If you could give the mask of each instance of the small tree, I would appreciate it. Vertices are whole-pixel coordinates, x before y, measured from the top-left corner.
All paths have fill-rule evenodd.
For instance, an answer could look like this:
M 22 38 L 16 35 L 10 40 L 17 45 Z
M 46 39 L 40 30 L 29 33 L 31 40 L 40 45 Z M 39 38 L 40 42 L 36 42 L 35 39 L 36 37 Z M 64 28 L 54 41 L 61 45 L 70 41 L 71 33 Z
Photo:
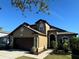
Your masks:
M 56 49 L 57 47 L 57 42 L 53 40 L 54 41 L 51 41 L 52 48 Z
M 71 40 L 71 45 L 72 53 L 74 54 L 78 54 L 79 56 L 79 37 L 73 37 Z
M 67 51 L 68 53 L 69 44 L 70 43 L 66 40 L 65 41 L 64 39 L 63 48 L 66 54 Z

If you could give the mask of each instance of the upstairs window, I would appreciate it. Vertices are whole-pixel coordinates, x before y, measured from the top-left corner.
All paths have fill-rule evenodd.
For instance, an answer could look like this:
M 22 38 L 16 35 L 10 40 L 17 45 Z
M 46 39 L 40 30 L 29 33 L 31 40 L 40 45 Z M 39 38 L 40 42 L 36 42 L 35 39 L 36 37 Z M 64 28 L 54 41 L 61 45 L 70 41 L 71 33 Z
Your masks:
M 41 23 L 39 26 L 39 31 L 44 31 L 44 24 Z

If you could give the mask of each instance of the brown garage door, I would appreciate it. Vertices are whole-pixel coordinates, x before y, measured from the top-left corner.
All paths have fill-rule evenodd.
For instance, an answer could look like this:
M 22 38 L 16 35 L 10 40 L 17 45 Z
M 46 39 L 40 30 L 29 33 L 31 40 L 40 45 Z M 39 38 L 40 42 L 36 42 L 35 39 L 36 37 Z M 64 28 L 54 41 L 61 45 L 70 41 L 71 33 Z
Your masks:
M 34 40 L 34 38 L 14 38 L 14 48 L 17 48 L 26 50 L 30 50 L 32 48 Z

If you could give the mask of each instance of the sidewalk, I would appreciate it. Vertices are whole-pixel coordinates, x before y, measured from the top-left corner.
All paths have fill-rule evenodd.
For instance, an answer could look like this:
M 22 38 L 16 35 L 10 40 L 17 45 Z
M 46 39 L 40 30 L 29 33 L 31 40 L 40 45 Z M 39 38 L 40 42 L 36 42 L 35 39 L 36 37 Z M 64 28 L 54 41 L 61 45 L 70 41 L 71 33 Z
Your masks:
M 41 54 L 38 55 L 38 59 L 43 59 L 44 58 L 52 52 L 53 50 L 50 49 L 46 51 L 41 53 Z
M 40 59 L 41 59 L 45 58 L 48 54 L 52 52 L 54 50 L 48 49 L 49 50 L 45 51 L 38 55 L 26 54 L 23 55 L 29 57 Z
M 49 50 L 45 51 L 38 55 L 29 54 L 28 51 L 12 51 L 0 50 L 0 59 L 15 59 L 22 56 L 33 57 L 31 58 L 41 59 L 45 58 L 48 54 L 52 52 L 54 50 L 48 49 Z

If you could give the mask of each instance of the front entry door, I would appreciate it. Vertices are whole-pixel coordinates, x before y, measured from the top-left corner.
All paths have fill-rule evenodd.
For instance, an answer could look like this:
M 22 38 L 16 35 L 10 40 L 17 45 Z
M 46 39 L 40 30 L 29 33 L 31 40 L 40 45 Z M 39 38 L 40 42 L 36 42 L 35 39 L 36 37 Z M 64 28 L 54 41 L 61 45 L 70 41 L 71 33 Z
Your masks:
M 55 46 L 56 42 L 55 37 L 54 35 L 50 35 L 50 48 L 55 48 L 56 44 Z

